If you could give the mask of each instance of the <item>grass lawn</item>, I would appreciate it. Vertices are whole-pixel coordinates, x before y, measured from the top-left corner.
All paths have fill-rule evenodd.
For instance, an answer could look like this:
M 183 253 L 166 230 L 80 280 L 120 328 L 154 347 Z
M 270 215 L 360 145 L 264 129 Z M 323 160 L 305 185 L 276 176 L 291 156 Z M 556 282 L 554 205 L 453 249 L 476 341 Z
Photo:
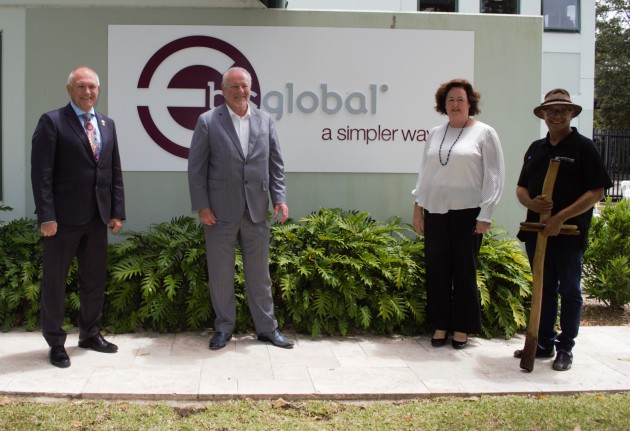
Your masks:
M 544 431 L 553 430 L 582 431 L 606 430 L 615 431 L 630 429 L 630 393 L 597 393 L 562 395 L 526 395 L 432 398 L 402 401 L 354 402 L 308 401 L 287 402 L 281 399 L 265 401 L 239 400 L 216 402 L 177 403 L 117 402 L 74 400 L 50 400 L 42 402 L 26 398 L 0 397 L 0 430 L 44 430 L 48 431 L 59 430 L 203 430 L 208 431 L 331 430 L 356 431 L 379 430 L 503 430 Z

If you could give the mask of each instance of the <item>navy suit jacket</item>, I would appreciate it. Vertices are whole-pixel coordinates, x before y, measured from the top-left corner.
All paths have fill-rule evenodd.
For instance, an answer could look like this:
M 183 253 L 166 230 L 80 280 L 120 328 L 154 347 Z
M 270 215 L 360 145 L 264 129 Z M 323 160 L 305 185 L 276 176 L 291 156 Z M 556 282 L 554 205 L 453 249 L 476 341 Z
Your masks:
M 203 208 L 211 208 L 218 220 L 234 222 L 241 219 L 247 206 L 252 220 L 256 223 L 266 220 L 270 198 L 274 206 L 279 203 L 286 203 L 284 167 L 274 123 L 269 115 L 250 105 L 250 133 L 247 156 L 245 156 L 226 104 L 224 104 L 203 114 L 199 118 L 192 138 L 188 163 L 188 177 L 193 212 Z
M 96 117 L 102 141 L 102 150 L 98 163 L 94 156 L 82 123 L 69 103 L 62 108 L 46 113 L 41 116 L 32 138 L 31 167 L 31 178 L 38 223 L 55 221 L 59 224 L 72 225 L 82 225 L 89 222 L 97 210 L 106 225 L 111 218 L 125 219 L 123 179 L 115 126 L 112 119 L 96 111 Z

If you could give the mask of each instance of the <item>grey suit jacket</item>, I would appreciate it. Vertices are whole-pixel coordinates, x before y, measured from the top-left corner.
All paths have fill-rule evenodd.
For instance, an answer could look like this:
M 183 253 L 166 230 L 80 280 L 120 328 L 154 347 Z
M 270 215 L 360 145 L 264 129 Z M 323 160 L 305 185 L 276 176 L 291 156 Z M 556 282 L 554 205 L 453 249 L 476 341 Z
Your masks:
M 188 161 L 188 179 L 193 212 L 205 208 L 211 208 L 218 220 L 234 222 L 243 216 L 247 205 L 252 220 L 256 223 L 264 221 L 269 210 L 269 197 L 274 205 L 285 202 L 285 186 L 284 167 L 275 126 L 270 116 L 250 104 L 250 137 L 247 157 L 244 156 L 238 137 L 229 114 L 228 107 L 224 104 L 214 109 L 206 112 L 200 116 L 193 134 Z

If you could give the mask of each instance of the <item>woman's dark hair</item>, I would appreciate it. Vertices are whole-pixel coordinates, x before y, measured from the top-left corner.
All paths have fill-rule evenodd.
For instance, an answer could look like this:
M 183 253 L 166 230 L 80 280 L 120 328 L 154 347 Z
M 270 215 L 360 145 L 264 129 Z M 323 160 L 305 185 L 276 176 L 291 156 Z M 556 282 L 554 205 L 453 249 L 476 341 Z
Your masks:
M 479 108 L 479 101 L 481 97 L 480 93 L 476 90 L 475 90 L 470 82 L 464 79 L 455 79 L 442 84 L 438 89 L 435 95 L 436 105 L 435 110 L 443 115 L 447 115 L 446 104 L 446 97 L 450 90 L 457 87 L 464 89 L 467 95 L 468 101 L 470 105 L 469 114 L 471 116 L 479 114 L 481 112 Z

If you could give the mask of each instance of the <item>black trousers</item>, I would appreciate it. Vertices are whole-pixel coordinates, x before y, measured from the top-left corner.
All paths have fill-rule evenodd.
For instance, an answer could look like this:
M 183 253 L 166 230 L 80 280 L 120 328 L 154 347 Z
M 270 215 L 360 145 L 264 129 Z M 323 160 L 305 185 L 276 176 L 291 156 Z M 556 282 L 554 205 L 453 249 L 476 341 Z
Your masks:
M 42 333 L 49 346 L 64 345 L 67 333 L 62 329 L 65 313 L 64 305 L 68 272 L 75 255 L 78 261 L 78 272 L 80 295 L 80 311 L 79 326 L 81 339 L 96 335 L 98 330 L 97 326 L 102 314 L 105 287 L 107 278 L 107 227 L 97 213 L 88 224 L 76 226 L 59 224 L 56 236 L 44 238 L 43 274 L 41 290 L 41 311 Z
M 479 208 L 452 210 L 445 214 L 440 214 L 425 212 L 425 250 L 426 280 L 428 315 L 435 329 L 463 332 L 469 334 L 481 334 L 481 308 L 478 287 L 476 280 L 477 261 L 483 235 L 474 233 Z

